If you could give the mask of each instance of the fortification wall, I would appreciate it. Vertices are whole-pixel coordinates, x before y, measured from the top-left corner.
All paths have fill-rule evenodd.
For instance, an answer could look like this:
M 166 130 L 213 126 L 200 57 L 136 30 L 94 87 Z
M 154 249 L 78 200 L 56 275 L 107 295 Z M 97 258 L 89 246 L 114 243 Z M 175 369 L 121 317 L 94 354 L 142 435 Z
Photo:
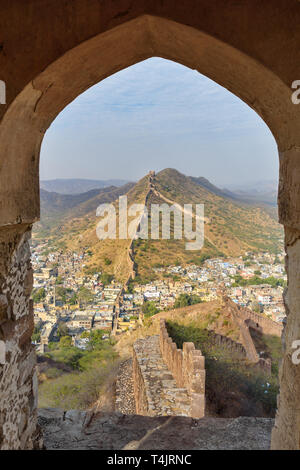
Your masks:
M 263 335 L 264 334 L 277 336 L 281 338 L 283 326 L 280 324 L 268 318 L 249 309 L 249 308 L 238 305 L 229 298 L 227 297 L 223 297 L 223 302 L 229 306 L 234 308 L 238 316 L 245 321 L 250 319 L 259 326 L 262 330 Z
M 162 318 L 160 321 L 160 348 L 163 359 L 174 377 L 178 386 L 181 387 L 186 387 L 191 400 L 191 416 L 199 418 L 204 416 L 205 412 L 205 359 L 200 350 L 195 349 L 194 343 L 186 342 L 183 345 L 183 349 L 177 349 L 176 345 L 169 336 L 166 327 L 165 322 Z
M 271 360 L 269 359 L 260 358 L 252 338 L 250 331 L 250 327 L 261 333 L 274 335 L 281 337 L 282 326 L 263 316 L 258 314 L 247 308 L 242 307 L 238 305 L 229 298 L 225 296 L 223 298 L 223 304 L 228 308 L 231 313 L 232 317 L 239 326 L 242 335 L 243 345 L 245 348 L 247 358 L 256 365 L 259 369 L 268 374 L 271 374 Z
M 230 338 L 213 332 L 214 331 L 209 331 L 209 334 L 213 341 L 216 346 L 221 346 L 219 347 L 226 348 L 231 354 L 232 355 L 236 355 L 241 358 L 245 358 L 247 355 L 246 350 L 242 343 L 236 342 Z
M 139 351 L 135 344 L 133 350 L 133 377 L 134 393 L 136 408 L 136 413 L 140 415 L 148 415 L 150 410 L 149 409 L 149 404 L 147 398 L 146 391 L 146 387 L 140 363 L 139 362 L 138 355 Z
M 167 366 L 163 360 L 160 350 L 159 339 L 159 335 L 154 335 L 136 341 L 133 346 L 133 381 L 136 409 L 136 413 L 149 416 L 191 416 L 191 400 L 186 388 L 178 386 Z

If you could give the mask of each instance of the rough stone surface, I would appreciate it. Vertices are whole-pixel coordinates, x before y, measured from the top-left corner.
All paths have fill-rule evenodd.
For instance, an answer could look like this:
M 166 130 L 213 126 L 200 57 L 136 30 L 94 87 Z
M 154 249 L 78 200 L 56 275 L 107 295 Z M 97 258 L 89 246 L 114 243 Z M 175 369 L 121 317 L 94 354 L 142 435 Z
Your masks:
M 149 336 L 145 339 L 141 339 L 135 342 L 133 348 L 133 374 L 136 409 L 137 414 L 141 414 L 151 416 L 190 416 L 191 412 L 191 399 L 186 388 L 178 386 L 172 374 L 169 370 L 161 355 L 158 335 Z
M 179 349 L 169 336 L 166 327 L 165 322 L 162 318 L 160 321 L 160 351 L 163 359 L 176 381 L 178 387 L 184 387 L 187 391 L 188 396 L 190 400 L 190 409 L 189 416 L 200 418 L 205 415 L 205 359 L 200 350 L 195 349 L 194 343 L 188 342 L 183 343 L 183 349 Z
M 271 432 L 275 420 L 263 418 L 248 418 L 244 417 L 234 419 L 210 418 L 194 419 L 186 417 L 150 417 L 138 415 L 124 415 L 120 413 L 98 414 L 92 415 L 86 412 L 80 412 L 73 410 L 65 412 L 58 409 L 39 409 L 39 423 L 43 431 L 45 448 L 50 450 L 55 449 L 70 449 L 74 450 L 87 449 L 104 450 L 102 449 L 115 450 L 125 449 L 130 450 L 140 449 L 187 450 L 197 449 L 201 450 L 232 449 L 269 449 Z
M 116 396 L 115 407 L 116 411 L 120 412 L 124 414 L 135 414 L 136 411 L 134 393 L 133 378 L 133 374 L 132 359 L 128 359 L 120 364 L 120 366 L 116 382 Z
M 29 449 L 41 447 L 41 438 L 36 424 L 37 402 L 36 357 L 31 344 L 31 336 L 33 329 L 33 314 L 29 297 L 32 286 L 32 274 L 29 245 L 30 231 L 27 226 L 19 226 L 16 232 L 10 228 L 0 229 L 0 302 L 2 306 L 0 321 L 1 361 L 0 362 L 0 449 Z
M 283 336 L 283 360 L 279 371 L 280 387 L 280 395 L 278 398 L 278 410 L 276 416 L 276 424 L 272 434 L 272 448 L 288 450 L 291 449 L 300 449 L 300 407 L 299 403 L 300 393 L 300 365 L 296 363 L 299 358 L 299 345 L 293 346 L 293 341 L 299 341 L 300 337 L 300 317 L 299 313 L 300 297 L 300 232 L 288 229 L 286 232 L 286 267 L 289 281 L 287 290 L 284 296 L 284 301 L 287 314 L 287 322 Z M 296 355 L 293 361 L 293 354 Z

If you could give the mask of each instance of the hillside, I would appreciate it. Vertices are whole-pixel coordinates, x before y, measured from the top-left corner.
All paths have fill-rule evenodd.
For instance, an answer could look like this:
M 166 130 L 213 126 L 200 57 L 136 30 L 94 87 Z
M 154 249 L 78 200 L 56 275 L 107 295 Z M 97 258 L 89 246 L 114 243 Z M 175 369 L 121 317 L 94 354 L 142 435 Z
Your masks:
M 104 202 L 114 202 L 118 214 L 118 197 L 123 194 L 127 194 L 129 206 L 134 203 L 146 203 L 149 211 L 152 203 L 187 204 L 203 203 L 205 207 L 205 243 L 202 251 L 189 251 L 185 249 L 185 240 L 174 240 L 172 236 L 173 230 L 173 221 L 171 217 L 171 240 L 135 239 L 132 246 L 137 280 L 151 280 L 158 276 L 152 269 L 173 264 L 184 265 L 190 263 L 201 264 L 204 256 L 217 257 L 239 256 L 248 251 L 278 251 L 282 245 L 282 229 L 275 219 L 263 208 L 244 203 L 213 185 L 204 178 L 188 177 L 173 169 L 166 169 L 153 176 L 147 175 L 135 184 L 131 183 L 118 188 L 113 187 L 90 191 L 84 194 L 69 196 L 42 192 L 42 220 L 37 229 L 44 229 L 38 235 L 48 235 L 49 242 L 66 249 L 81 250 L 89 250 L 90 258 L 85 269 L 95 271 L 101 269 L 122 281 L 127 279 L 132 267 L 129 255 L 132 240 L 99 240 L 96 235 L 97 220 L 95 213 L 97 206 Z M 128 218 L 129 223 L 133 218 Z
M 226 195 L 219 195 L 223 192 L 211 184 L 206 180 L 201 178 L 188 177 L 172 169 L 167 169 L 160 172 L 155 176 L 154 183 L 155 191 L 153 191 L 148 199 L 148 207 L 152 202 L 161 204 L 167 201 L 179 203 L 182 207 L 184 203 L 204 203 L 205 229 L 205 243 L 202 251 L 185 251 L 185 240 L 138 240 L 134 242 L 135 259 L 139 276 L 142 278 L 151 276 L 149 267 L 159 267 L 177 263 L 183 265 L 189 263 L 200 264 L 204 256 L 216 257 L 221 256 L 227 257 L 241 255 L 247 251 L 258 251 L 263 250 L 276 251 L 281 247 L 282 229 L 276 220 L 263 208 L 243 203 Z
M 128 183 L 121 187 L 111 186 L 100 189 L 95 189 L 79 194 L 63 194 L 55 192 L 50 192 L 43 189 L 40 190 L 41 214 L 41 219 L 39 223 L 34 225 L 34 231 L 39 232 L 42 230 L 46 231 L 58 225 L 62 220 L 66 221 L 73 218 L 84 216 L 89 213 L 96 210 L 99 204 L 112 202 L 117 198 L 131 189 L 134 185 L 134 183 Z
M 222 189 L 222 191 L 232 194 L 240 200 L 250 204 L 263 205 L 266 207 L 271 207 L 276 208 L 277 204 L 278 182 L 277 180 L 258 180 L 258 181 L 242 185 L 238 183 L 230 186 L 229 190 L 227 189 Z
M 55 192 L 61 194 L 71 195 L 76 194 L 80 194 L 95 189 L 100 189 L 105 188 L 111 186 L 122 186 L 128 183 L 128 181 L 117 179 L 105 180 L 77 179 L 70 178 L 66 179 L 60 178 L 61 179 L 45 180 L 41 180 L 40 185 L 41 189 L 45 190 L 49 192 Z

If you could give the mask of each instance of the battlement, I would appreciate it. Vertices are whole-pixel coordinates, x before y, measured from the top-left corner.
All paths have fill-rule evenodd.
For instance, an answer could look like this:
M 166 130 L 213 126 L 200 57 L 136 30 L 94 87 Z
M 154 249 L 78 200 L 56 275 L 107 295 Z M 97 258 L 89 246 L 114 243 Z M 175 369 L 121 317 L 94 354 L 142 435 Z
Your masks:
M 177 349 L 176 345 L 169 336 L 166 327 L 165 322 L 162 318 L 160 321 L 160 348 L 163 359 L 174 377 L 178 386 L 181 387 L 185 386 L 186 387 L 191 400 L 191 416 L 200 418 L 204 416 L 205 412 L 205 359 L 200 350 L 197 350 L 192 342 L 187 342 L 183 343 L 183 349 Z
M 205 413 L 205 360 L 200 350 L 196 350 L 193 343 L 184 343 L 182 350 L 178 349 L 168 334 L 164 320 L 160 320 L 160 335 L 151 336 L 144 339 L 137 340 L 133 346 L 133 381 L 136 409 L 136 413 L 149 416 L 162 416 L 167 415 L 188 416 L 201 419 Z

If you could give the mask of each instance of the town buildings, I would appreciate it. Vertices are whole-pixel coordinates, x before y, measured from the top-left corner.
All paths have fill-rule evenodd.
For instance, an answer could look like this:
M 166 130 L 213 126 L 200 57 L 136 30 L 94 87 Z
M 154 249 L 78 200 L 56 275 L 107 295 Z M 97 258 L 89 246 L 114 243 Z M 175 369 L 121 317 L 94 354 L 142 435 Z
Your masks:
M 135 328 L 140 319 L 144 302 L 153 302 L 158 310 L 172 309 L 177 298 L 182 294 L 197 296 L 203 301 L 215 300 L 220 290 L 224 291 L 233 301 L 270 317 L 275 321 L 282 322 L 286 316 L 282 298 L 283 288 L 286 278 L 283 262 L 283 253 L 278 256 L 268 253 L 246 253 L 244 257 L 230 258 L 226 260 L 222 258 L 208 259 L 200 265 L 174 266 L 155 268 L 157 279 L 146 284 L 133 283 L 130 291 L 124 290 L 122 284 L 114 281 L 105 286 L 101 281 L 101 272 L 91 275 L 84 274 L 85 253 L 64 253 L 60 251 L 49 252 L 47 242 L 39 243 L 35 241 L 32 247 L 32 256 L 34 272 L 34 289 L 33 293 L 35 326 L 40 330 L 40 343 L 44 348 L 51 341 L 55 340 L 61 329 L 72 336 L 74 344 L 80 344 L 83 349 L 85 344 L 80 341 L 83 331 L 106 330 L 109 334 L 115 322 L 118 322 L 114 331 L 118 334 Z

